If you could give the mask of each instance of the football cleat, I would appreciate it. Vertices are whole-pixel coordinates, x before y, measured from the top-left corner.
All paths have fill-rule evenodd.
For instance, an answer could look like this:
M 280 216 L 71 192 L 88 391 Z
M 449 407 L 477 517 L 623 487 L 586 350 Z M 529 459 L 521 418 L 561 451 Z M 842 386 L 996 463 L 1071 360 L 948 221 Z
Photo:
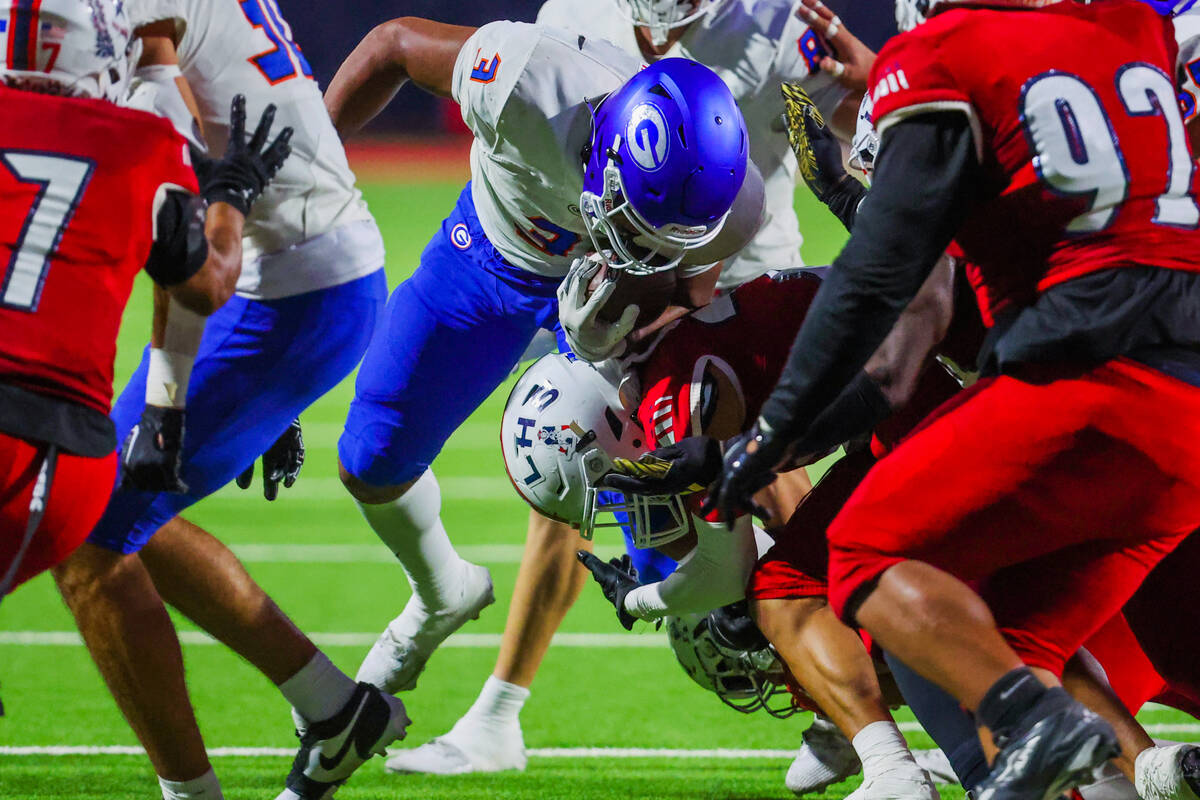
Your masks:
M 511 770 L 524 771 L 527 761 L 522 732 L 518 724 L 502 732 L 474 725 L 465 716 L 446 734 L 411 750 L 393 751 L 384 768 L 391 773 L 450 775 L 498 772 Z
M 495 601 L 491 575 L 485 567 L 465 562 L 461 596 L 454 605 L 432 611 L 427 610 L 415 594 L 411 597 L 400 616 L 393 620 L 377 640 L 362 663 L 356 676 L 357 681 L 371 684 L 391 694 L 415 688 L 418 677 L 431 655 L 444 640 L 470 620 L 478 619 L 482 610 Z
M 872 778 L 865 779 L 861 785 L 847 796 L 846 800 L 940 800 L 940 795 L 927 774 L 922 770 L 910 765 L 903 768 L 888 771 Z
M 977 788 L 976 800 L 1051 800 L 1067 790 L 1089 781 L 1095 768 L 1120 752 L 1114 732 L 1104 720 L 1071 698 L 1065 690 L 1056 687 L 1048 690 L 1020 721 L 1012 733 L 996 743 L 1000 748 L 990 773 Z
M 1149 748 L 1137 755 L 1135 762 L 1135 782 L 1138 795 L 1144 800 L 1197 800 L 1200 791 L 1200 746 L 1192 744 L 1175 744 Z
M 814 715 L 812 724 L 802 734 L 804 743 L 789 767 L 785 780 L 786 787 L 797 796 L 821 792 L 830 785 L 840 782 L 861 771 L 861 763 L 851 743 L 831 721 L 820 715 Z
M 359 766 L 375 755 L 383 755 L 388 745 L 404 736 L 410 721 L 400 700 L 385 694 L 374 686 L 361 682 L 346 705 L 331 718 L 310 724 L 300 737 L 300 746 L 286 781 L 286 788 L 276 800 L 328 800 Z
M 925 770 L 936 785 L 959 785 L 959 779 L 945 753 L 940 749 L 934 748 L 932 749 L 915 749 L 911 751 L 913 757 L 918 766 Z

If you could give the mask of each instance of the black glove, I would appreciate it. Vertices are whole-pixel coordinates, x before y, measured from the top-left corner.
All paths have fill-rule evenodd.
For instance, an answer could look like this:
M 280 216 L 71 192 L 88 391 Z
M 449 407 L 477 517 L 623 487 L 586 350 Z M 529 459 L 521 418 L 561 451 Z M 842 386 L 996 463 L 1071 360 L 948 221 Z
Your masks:
M 290 140 L 294 132 L 291 127 L 284 128 L 271 144 L 266 145 L 276 110 L 274 105 L 268 105 L 261 116 L 256 131 L 247 143 L 245 134 L 246 120 L 245 95 L 234 96 L 231 106 L 229 141 L 224 156 L 218 160 L 211 159 L 193 147 L 191 151 L 194 167 L 200 184 L 201 194 L 209 203 L 225 202 L 239 210 L 244 216 L 248 215 L 251 207 L 291 153 Z
M 123 444 L 121 452 L 122 478 L 119 489 L 153 492 L 186 493 L 189 489 L 180 477 L 181 459 L 185 422 L 185 410 L 147 405 L 138 424 L 130 431 Z
M 775 480 L 774 469 L 783 458 L 788 446 L 757 421 L 749 430 L 725 442 L 722 471 L 710 487 L 708 496 L 701 509 L 702 515 L 719 508 L 723 519 L 730 528 L 737 517 L 749 511 L 764 520 L 770 518 L 770 513 L 753 501 L 754 494 Z
M 624 601 L 629 592 L 640 585 L 636 571 L 628 554 L 613 559 L 606 563 L 587 550 L 579 550 L 577 554 L 578 559 L 592 574 L 595 580 L 600 586 L 606 599 L 615 606 L 619 622 L 627 631 L 631 630 L 636 618 L 624 609 Z
M 297 479 L 305 458 L 305 449 L 300 422 L 297 417 L 289 426 L 285 433 L 262 455 L 264 497 L 269 501 L 275 500 L 278 494 L 278 488 L 281 480 L 285 488 L 291 488 Z M 254 471 L 253 461 L 236 479 L 237 486 L 242 489 L 248 489 L 252 483 Z
M 599 485 L 627 494 L 644 495 L 679 495 L 700 492 L 719 476 L 722 465 L 721 442 L 709 437 L 697 436 L 684 439 L 678 443 L 666 446 L 642 455 L 636 462 L 621 457 L 613 460 L 614 470 L 601 478 Z
M 856 180 L 844 170 L 841 145 L 827 126 L 821 114 L 807 93 L 797 83 L 784 83 L 781 88 L 784 98 L 786 127 L 789 143 L 797 157 L 799 171 L 811 191 L 824 202 L 842 179 Z

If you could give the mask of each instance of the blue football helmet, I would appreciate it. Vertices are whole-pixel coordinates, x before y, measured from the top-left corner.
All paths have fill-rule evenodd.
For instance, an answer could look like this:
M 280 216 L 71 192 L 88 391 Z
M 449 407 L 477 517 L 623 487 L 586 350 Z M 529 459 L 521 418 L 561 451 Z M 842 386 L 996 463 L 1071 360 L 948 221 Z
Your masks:
M 584 177 L 580 208 L 593 245 L 609 267 L 644 274 L 672 269 L 680 263 L 685 252 L 708 244 L 719 234 L 745 178 L 748 154 L 748 139 L 744 119 L 727 85 L 709 68 L 688 59 L 670 57 L 647 67 L 601 101 L 595 112 L 591 143 L 585 151 Z

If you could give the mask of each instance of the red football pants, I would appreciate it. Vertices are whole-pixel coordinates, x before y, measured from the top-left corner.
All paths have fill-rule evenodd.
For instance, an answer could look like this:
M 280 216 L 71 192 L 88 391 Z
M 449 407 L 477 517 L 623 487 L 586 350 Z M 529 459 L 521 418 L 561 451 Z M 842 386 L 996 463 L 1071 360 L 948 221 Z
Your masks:
M 116 453 L 103 458 L 90 458 L 59 452 L 43 517 L 19 566 L 13 588 L 61 562 L 84 541 L 98 521 L 111 495 L 116 469 Z M 26 532 L 34 486 L 41 468 L 45 447 L 0 433 L 0 575 L 6 574 L 17 555 Z
M 830 598 L 835 610 L 846 619 L 886 569 L 904 560 L 918 559 L 979 585 L 1003 635 L 1026 663 L 1060 673 L 1063 664 L 1093 632 L 1117 613 L 1155 564 L 1200 522 L 1200 389 L 1129 360 L 1117 359 L 1087 371 L 1041 370 L 1048 375 L 983 379 L 940 407 L 914 434 L 875 466 L 830 528 Z

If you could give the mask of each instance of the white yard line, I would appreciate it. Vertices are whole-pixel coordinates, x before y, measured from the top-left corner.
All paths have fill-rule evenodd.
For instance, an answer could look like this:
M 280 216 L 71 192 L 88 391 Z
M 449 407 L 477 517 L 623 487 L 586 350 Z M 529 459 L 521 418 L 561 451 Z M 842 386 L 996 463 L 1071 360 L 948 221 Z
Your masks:
M 495 475 L 446 477 L 438 479 L 443 500 L 456 502 L 475 501 L 519 500 L 518 496 L 501 469 Z M 281 499 L 288 499 L 294 502 L 343 500 L 348 504 L 352 503 L 349 495 L 339 479 L 331 476 L 307 477 L 302 474 L 293 488 L 281 490 Z M 231 485 L 223 489 L 217 496 L 224 500 L 262 500 L 262 490 L 257 482 L 250 490 L 241 490 Z
M 590 633 L 558 633 L 552 643 L 557 647 L 619 649 L 667 647 L 667 640 L 664 634 Z M 59 646 L 82 647 L 83 643 L 78 633 L 71 631 L 0 631 L 0 646 Z M 378 633 L 316 633 L 309 636 L 319 646 L 340 646 L 367 647 L 375 643 Z M 501 639 L 501 634 L 479 634 L 459 633 L 449 637 L 441 646 L 451 648 L 499 648 Z M 179 633 L 180 642 L 189 645 L 215 645 L 220 644 L 203 632 L 184 631 Z
M 581 748 L 531 748 L 526 753 L 533 758 L 560 759 L 633 759 L 645 758 L 666 759 L 713 759 L 736 760 L 767 759 L 789 759 L 795 756 L 796 750 L 772 749 L 730 749 L 724 748 L 704 749 L 579 747 Z M 142 748 L 135 746 L 0 746 L 0 756 L 83 756 L 144 755 Z M 208 749 L 209 756 L 218 757 L 251 758 L 269 757 L 292 758 L 295 754 L 295 749 L 263 747 L 217 747 Z M 1166 726 L 1173 728 L 1188 727 L 1187 731 L 1176 732 L 1200 733 L 1200 723 L 1186 726 Z M 921 730 L 915 723 L 903 723 L 900 727 L 907 731 Z M 1152 733 L 1162 726 L 1148 726 Z
M 281 544 L 259 543 L 234 544 L 230 547 L 243 563 L 384 563 L 393 564 L 397 561 L 384 545 L 377 542 L 361 544 Z M 516 564 L 520 562 L 524 549 L 523 544 L 459 545 L 456 550 L 466 560 L 481 564 Z M 596 554 L 606 560 L 625 552 L 622 546 L 598 546 Z

